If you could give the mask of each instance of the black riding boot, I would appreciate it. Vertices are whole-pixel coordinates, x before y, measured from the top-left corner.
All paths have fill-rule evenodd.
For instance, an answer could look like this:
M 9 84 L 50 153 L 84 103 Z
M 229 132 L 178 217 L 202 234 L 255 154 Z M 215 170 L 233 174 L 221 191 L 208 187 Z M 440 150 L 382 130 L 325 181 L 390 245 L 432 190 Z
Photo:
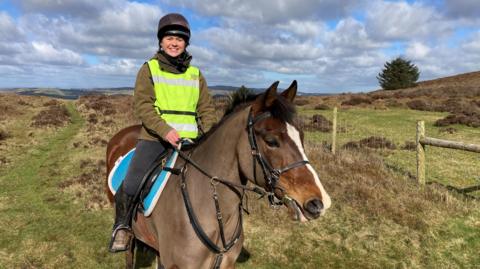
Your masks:
M 109 247 L 109 252 L 118 252 L 128 250 L 130 247 L 130 243 L 133 236 L 132 231 L 130 225 L 131 218 L 131 214 L 129 214 L 129 210 L 131 209 L 133 201 L 133 197 L 125 193 L 123 184 L 122 184 L 115 195 L 115 213 L 116 213 L 114 226 L 113 227 L 112 235 Z

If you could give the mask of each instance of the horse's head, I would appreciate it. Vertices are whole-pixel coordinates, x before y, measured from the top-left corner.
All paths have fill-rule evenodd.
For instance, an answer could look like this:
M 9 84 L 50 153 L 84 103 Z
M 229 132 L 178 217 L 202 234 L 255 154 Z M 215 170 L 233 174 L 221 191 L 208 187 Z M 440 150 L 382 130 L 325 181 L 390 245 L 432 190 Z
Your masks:
M 331 206 L 331 199 L 324 189 L 318 175 L 308 160 L 303 145 L 303 132 L 296 127 L 293 121 L 295 112 L 293 104 L 297 89 L 297 84 L 295 80 L 290 87 L 281 94 L 277 94 L 278 82 L 274 83 L 265 93 L 257 97 L 250 107 L 247 130 L 248 139 L 255 162 L 254 172 L 246 173 L 254 177 L 246 176 L 256 183 L 271 192 L 270 203 L 283 202 L 290 210 L 294 219 L 304 221 L 314 219 L 324 214 L 325 210 Z M 252 162 L 250 157 L 250 168 Z

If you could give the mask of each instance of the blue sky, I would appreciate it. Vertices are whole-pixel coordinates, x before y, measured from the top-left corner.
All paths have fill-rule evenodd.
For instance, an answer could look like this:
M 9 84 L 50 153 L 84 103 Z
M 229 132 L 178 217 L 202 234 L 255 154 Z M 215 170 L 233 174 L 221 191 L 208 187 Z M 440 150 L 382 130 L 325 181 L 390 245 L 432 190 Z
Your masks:
M 204 1 L 179 0 L 133 1 L 119 0 L 0 0 L 0 88 L 13 87 L 56 87 L 67 88 L 132 87 L 139 67 L 154 54 L 157 48 L 156 29 L 159 18 L 170 12 L 180 12 L 188 18 L 193 30 L 191 44 L 188 49 L 193 56 L 193 64 L 200 67 L 209 85 L 246 86 L 260 88 L 269 86 L 275 80 L 281 80 L 280 87 L 289 85 L 293 79 L 298 80 L 300 91 L 321 93 L 371 91 L 379 88 L 376 77 L 385 62 L 401 56 L 410 60 L 420 68 L 422 80 L 480 70 L 480 11 L 477 0 L 412 1 L 298 0 L 259 1 L 255 0 Z

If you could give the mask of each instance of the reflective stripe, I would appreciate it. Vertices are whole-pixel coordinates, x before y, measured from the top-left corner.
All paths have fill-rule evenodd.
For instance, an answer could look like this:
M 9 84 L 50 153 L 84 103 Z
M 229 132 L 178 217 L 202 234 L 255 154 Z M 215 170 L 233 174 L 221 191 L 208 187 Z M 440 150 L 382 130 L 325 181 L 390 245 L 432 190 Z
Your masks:
M 182 79 L 168 78 L 161 76 L 153 75 L 152 78 L 155 84 L 156 83 L 161 83 L 176 86 L 181 86 L 188 87 L 199 88 L 199 80 L 186 80 Z
M 159 110 L 159 113 L 162 114 L 169 114 L 180 115 L 184 115 L 197 116 L 197 114 L 196 112 L 184 111 L 167 110 L 166 110 Z
M 198 131 L 197 126 L 196 124 L 189 124 L 175 123 L 169 122 L 168 124 L 172 127 L 178 131 L 196 132 Z

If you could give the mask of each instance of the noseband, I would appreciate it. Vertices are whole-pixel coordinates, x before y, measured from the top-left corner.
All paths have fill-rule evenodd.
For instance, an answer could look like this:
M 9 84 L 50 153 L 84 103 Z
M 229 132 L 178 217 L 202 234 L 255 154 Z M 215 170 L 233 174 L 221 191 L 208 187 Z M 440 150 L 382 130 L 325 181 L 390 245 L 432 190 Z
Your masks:
M 251 109 L 248 116 L 247 130 L 248 128 L 248 137 L 251 148 L 251 152 L 253 157 L 253 171 L 255 184 L 258 185 L 256 173 L 256 161 L 260 164 L 264 175 L 265 183 L 265 190 L 267 191 L 268 199 L 271 205 L 279 205 L 283 204 L 283 201 L 276 198 L 274 191 L 279 188 L 284 194 L 284 190 L 277 185 L 280 177 L 282 173 L 286 172 L 294 168 L 302 166 L 307 164 L 310 162 L 307 160 L 303 160 L 292 163 L 282 168 L 275 169 L 268 161 L 264 158 L 259 150 L 256 137 L 254 130 L 254 124 L 260 121 L 268 118 L 272 116 L 270 112 L 264 112 L 254 118 Z

